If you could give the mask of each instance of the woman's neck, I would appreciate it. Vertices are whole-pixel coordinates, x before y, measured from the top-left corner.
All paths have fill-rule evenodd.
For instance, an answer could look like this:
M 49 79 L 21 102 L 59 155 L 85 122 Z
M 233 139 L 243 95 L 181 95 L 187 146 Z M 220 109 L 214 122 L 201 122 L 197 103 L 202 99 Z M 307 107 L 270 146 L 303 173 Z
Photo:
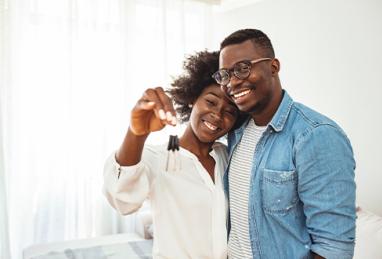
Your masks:
M 212 148 L 213 142 L 209 143 L 204 143 L 199 140 L 192 130 L 190 124 L 186 129 L 183 135 L 180 137 L 179 142 L 180 146 L 185 149 L 189 151 L 198 157 L 205 157 L 209 156 L 209 154 Z

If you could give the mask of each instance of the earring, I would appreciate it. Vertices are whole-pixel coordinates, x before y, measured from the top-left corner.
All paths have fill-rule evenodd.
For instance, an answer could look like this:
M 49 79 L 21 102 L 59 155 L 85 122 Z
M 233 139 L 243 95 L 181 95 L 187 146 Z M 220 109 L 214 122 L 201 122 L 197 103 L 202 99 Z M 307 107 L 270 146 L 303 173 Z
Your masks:
M 191 108 L 193 107 L 193 104 L 188 104 L 188 107 Z

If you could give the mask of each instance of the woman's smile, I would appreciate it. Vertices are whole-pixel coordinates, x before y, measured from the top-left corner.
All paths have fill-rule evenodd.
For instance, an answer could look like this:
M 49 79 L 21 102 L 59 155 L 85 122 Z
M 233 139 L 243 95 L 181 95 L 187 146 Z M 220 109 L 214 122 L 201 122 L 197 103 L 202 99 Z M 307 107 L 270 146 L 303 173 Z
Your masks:
M 205 120 L 202 120 L 203 124 L 210 130 L 214 132 L 216 132 L 220 130 L 220 128 L 216 125 L 212 123 Z

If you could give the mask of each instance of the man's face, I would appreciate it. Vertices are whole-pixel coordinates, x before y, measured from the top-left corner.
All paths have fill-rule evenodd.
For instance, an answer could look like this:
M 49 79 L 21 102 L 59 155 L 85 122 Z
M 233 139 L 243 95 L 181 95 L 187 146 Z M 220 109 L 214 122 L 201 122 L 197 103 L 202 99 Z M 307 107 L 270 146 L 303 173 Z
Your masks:
M 275 77 L 278 73 L 272 73 L 272 70 L 275 71 L 274 62 L 278 64 L 277 60 L 270 59 L 253 64 L 252 65 L 249 76 L 245 79 L 238 79 L 231 71 L 231 78 L 226 87 L 227 93 L 232 99 L 241 111 L 248 112 L 254 115 L 261 115 L 263 111 L 272 105 L 272 99 L 275 91 L 277 90 L 274 83 Z M 266 57 L 261 49 L 256 47 L 250 40 L 244 42 L 239 44 L 229 45 L 223 48 L 220 53 L 219 64 L 219 69 L 232 69 L 238 62 L 245 61 L 251 61 Z

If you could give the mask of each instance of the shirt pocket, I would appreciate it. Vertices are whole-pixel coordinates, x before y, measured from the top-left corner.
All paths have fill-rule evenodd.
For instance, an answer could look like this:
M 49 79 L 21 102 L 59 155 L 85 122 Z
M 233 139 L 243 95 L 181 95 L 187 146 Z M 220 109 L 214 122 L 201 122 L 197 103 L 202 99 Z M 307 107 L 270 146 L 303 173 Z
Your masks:
M 297 205 L 298 200 L 297 189 L 297 175 L 296 171 L 284 171 L 265 169 L 263 171 L 262 183 L 261 187 L 262 193 L 262 202 L 264 211 L 271 214 L 286 214 Z

